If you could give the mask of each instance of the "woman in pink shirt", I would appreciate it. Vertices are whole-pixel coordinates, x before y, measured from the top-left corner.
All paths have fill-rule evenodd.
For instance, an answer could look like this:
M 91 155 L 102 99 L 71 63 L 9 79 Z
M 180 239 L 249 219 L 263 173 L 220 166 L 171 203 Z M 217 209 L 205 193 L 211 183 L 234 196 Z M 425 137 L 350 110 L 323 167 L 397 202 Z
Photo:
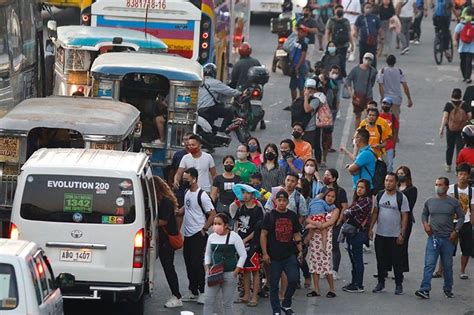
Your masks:
M 254 163 L 257 167 L 261 164 L 262 161 L 261 156 L 261 149 L 260 144 L 257 138 L 253 137 L 252 137 L 247 140 L 247 144 L 249 148 L 250 156 L 250 161 Z

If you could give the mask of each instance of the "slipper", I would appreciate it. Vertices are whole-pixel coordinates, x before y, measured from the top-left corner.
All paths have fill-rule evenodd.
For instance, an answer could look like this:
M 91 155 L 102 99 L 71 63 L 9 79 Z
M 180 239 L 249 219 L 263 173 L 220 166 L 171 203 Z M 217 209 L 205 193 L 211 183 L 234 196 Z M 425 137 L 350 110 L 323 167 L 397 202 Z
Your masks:
M 437 272 L 434 272 L 432 276 L 432 278 L 441 278 L 442 276 L 442 274 Z
M 258 302 L 256 301 L 251 301 L 246 305 L 249 307 L 256 307 L 258 304 Z
M 466 280 L 469 279 L 468 275 L 464 273 L 460 274 L 459 278 L 460 276 L 460 279 Z
M 251 301 L 247 300 L 244 299 L 240 298 L 235 301 L 233 302 L 236 304 L 247 304 Z
M 315 291 L 312 291 L 308 293 L 305 295 L 308 297 L 318 297 L 321 295 Z
M 333 292 L 329 291 L 326 296 L 328 298 L 332 298 L 336 297 L 336 294 Z

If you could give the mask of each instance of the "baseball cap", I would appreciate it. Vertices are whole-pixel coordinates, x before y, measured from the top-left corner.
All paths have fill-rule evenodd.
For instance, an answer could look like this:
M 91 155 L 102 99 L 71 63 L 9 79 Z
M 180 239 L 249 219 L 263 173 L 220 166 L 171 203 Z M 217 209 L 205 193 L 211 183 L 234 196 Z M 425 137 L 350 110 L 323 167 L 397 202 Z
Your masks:
M 367 58 L 373 60 L 374 60 L 374 55 L 372 53 L 368 52 L 366 52 L 363 57 L 363 58 Z
M 393 99 L 390 97 L 384 97 L 382 101 L 382 103 L 384 103 L 391 106 L 392 104 L 393 106 Z
M 310 78 L 311 79 L 307 79 L 305 82 L 305 88 L 311 88 L 315 89 L 316 87 L 316 82 L 315 80 Z

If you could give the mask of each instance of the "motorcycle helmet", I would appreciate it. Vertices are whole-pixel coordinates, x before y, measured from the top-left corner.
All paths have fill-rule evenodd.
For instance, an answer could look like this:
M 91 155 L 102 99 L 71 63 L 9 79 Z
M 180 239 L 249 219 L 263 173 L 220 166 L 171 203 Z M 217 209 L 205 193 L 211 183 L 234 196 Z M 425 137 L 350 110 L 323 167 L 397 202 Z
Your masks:
M 239 47 L 238 51 L 240 56 L 243 57 L 247 57 L 251 55 L 252 51 L 251 45 L 247 42 L 243 42 Z
M 468 125 L 464 127 L 462 131 L 462 137 L 464 141 L 464 143 L 468 146 L 474 146 L 474 125 Z
M 217 74 L 217 69 L 216 65 L 212 63 L 209 63 L 203 66 L 203 70 L 204 76 L 208 76 L 211 77 L 216 78 Z

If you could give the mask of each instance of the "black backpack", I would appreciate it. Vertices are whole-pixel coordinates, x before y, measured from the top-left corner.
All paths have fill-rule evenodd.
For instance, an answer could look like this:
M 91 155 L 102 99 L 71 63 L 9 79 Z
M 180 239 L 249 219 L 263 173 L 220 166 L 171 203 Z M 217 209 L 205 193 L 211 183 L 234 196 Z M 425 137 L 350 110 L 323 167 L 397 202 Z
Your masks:
M 304 97 L 300 97 L 296 99 L 295 100 L 291 106 L 291 123 L 293 126 L 293 123 L 297 122 L 302 123 L 304 128 L 306 128 L 306 127 L 313 116 L 313 115 L 310 111 L 310 113 L 305 112 L 304 105 Z M 311 102 L 311 100 L 315 97 L 310 97 L 309 102 Z
M 334 19 L 333 21 L 334 23 L 332 35 L 332 40 L 336 45 L 337 46 L 341 46 L 349 42 L 349 33 L 347 29 L 345 21 L 343 20 Z
M 396 191 L 396 197 L 398 210 L 401 212 L 402 205 L 403 201 L 403 193 L 399 191 Z M 378 210 L 380 208 L 379 204 L 382 197 L 385 191 L 383 190 L 382 190 L 378 192 L 376 198 L 377 202 L 377 206 Z
M 373 155 L 374 155 L 375 161 L 375 170 L 374 174 L 371 174 L 367 167 L 363 166 L 371 178 L 373 187 L 373 192 L 376 193 L 380 191 L 385 189 L 385 184 L 384 186 L 385 179 L 387 172 L 387 166 L 385 162 L 381 159 L 378 159 L 376 154 L 371 150 L 370 150 Z

